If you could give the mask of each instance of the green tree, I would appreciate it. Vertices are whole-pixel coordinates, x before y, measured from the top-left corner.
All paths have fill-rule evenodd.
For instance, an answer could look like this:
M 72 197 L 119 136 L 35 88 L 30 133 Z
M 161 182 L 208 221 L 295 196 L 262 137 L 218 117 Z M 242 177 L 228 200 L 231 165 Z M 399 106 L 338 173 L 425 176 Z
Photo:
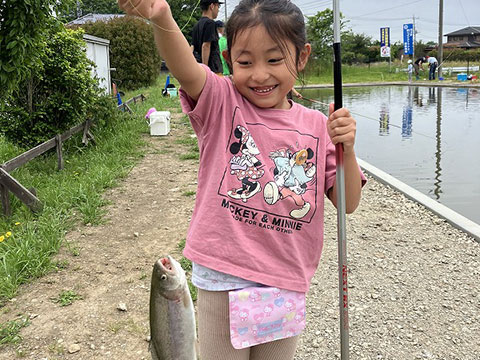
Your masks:
M 98 21 L 94 23 L 88 23 L 81 26 L 87 34 L 110 40 L 110 65 L 117 70 L 111 75 L 118 81 L 118 85 L 123 89 L 135 89 L 144 86 L 151 86 L 160 73 L 161 61 L 155 46 L 152 26 L 142 19 L 136 17 L 127 16 L 123 17 L 118 17 L 108 21 Z
M 32 70 L 31 76 L 19 84 L 19 89 L 14 92 L 0 108 L 0 129 L 11 142 L 21 146 L 30 147 L 50 138 L 85 120 L 87 116 L 95 116 L 89 113 L 89 109 L 95 106 L 98 100 L 97 96 L 100 92 L 97 81 L 91 77 L 92 62 L 87 58 L 85 50 L 85 43 L 82 38 L 83 31 L 75 31 L 62 28 L 58 30 L 53 28 L 48 37 L 45 50 L 41 55 L 40 61 L 42 65 Z
M 368 62 L 370 54 L 369 49 L 372 43 L 372 38 L 364 34 L 356 34 L 349 30 L 342 34 L 341 40 L 342 58 L 342 62 L 351 64 L 356 63 L 363 63 Z
M 18 88 L 19 83 L 29 77 L 32 70 L 41 66 L 41 58 L 45 51 L 49 28 L 61 25 L 53 15 L 55 13 L 61 13 L 71 4 L 72 0 L 0 0 L 0 101 L 10 94 L 14 89 Z
M 321 60 L 331 61 L 333 57 L 333 52 L 332 48 L 333 40 L 333 12 L 330 8 L 317 13 L 316 15 L 308 17 L 307 24 L 307 39 L 312 45 L 312 56 Z M 345 33 L 344 29 L 347 22 L 342 20 L 344 15 L 340 14 L 340 25 L 341 33 Z
M 199 0 L 168 0 L 173 16 L 189 43 L 191 43 L 191 33 L 194 25 L 197 23 L 201 16 L 201 11 L 199 6 L 197 6 Z

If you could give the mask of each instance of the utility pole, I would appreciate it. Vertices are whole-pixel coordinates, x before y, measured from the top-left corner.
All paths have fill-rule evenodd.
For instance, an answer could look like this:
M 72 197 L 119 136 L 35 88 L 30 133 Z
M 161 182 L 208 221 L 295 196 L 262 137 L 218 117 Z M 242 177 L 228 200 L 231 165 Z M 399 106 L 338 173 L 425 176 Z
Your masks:
M 225 11 L 225 24 L 227 21 L 227 0 L 224 1 Z
M 415 60 L 415 50 L 416 34 L 416 28 L 415 19 L 415 15 L 413 15 L 413 44 L 412 57 L 414 62 Z
M 438 64 L 439 62 L 438 71 L 438 78 L 439 80 L 442 76 L 443 58 L 443 0 L 439 0 L 439 23 L 438 44 Z

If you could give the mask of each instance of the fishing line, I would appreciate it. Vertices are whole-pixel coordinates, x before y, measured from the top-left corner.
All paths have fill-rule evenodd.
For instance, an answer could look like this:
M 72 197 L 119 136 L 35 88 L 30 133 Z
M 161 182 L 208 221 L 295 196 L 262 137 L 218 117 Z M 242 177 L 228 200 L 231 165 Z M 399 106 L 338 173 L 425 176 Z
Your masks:
M 189 18 L 185 25 L 179 30 L 166 29 L 147 19 L 137 10 L 136 6 L 133 5 L 132 0 L 128 0 L 129 3 L 132 7 L 138 14 L 141 18 L 145 19 L 158 28 L 166 32 L 171 32 L 173 33 L 178 32 L 182 32 L 185 28 L 190 22 L 192 18 L 194 13 L 198 7 L 200 3 L 201 0 L 198 0 L 192 12 L 191 13 Z
M 304 96 L 300 94 L 300 96 L 296 96 L 299 98 L 310 102 L 313 103 L 322 105 L 328 108 L 329 104 L 316 100 L 304 97 Z M 350 111 L 350 113 L 359 116 L 363 117 L 367 119 L 372 120 L 381 124 L 381 120 L 370 117 L 356 112 Z M 434 137 L 415 131 L 411 130 L 413 131 L 411 132 L 425 137 L 436 141 L 438 140 Z M 402 126 L 397 125 L 392 123 L 390 123 L 387 125 L 401 129 L 403 129 Z

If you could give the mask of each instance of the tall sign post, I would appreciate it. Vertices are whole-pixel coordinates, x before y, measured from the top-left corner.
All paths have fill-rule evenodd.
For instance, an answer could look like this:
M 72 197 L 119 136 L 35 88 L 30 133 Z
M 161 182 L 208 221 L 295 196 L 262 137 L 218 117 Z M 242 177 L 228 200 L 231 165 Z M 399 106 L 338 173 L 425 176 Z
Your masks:
M 413 49 L 414 43 L 413 39 L 414 31 L 413 24 L 404 24 L 403 27 L 403 33 L 404 51 L 404 55 L 412 55 L 413 57 Z
M 380 28 L 380 45 L 381 57 L 388 57 L 389 59 L 389 70 L 391 70 L 391 57 L 390 36 L 390 28 L 388 27 L 382 27 L 384 28 Z

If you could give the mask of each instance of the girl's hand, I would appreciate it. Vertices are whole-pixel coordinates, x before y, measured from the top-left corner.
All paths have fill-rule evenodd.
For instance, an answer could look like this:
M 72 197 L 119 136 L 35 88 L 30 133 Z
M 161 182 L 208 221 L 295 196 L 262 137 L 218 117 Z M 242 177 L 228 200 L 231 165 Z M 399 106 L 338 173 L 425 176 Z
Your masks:
M 118 4 L 120 8 L 128 15 L 134 16 L 138 16 L 155 22 L 156 19 L 160 18 L 161 15 L 165 13 L 168 8 L 168 5 L 165 0 L 118 0 Z
M 354 148 L 356 129 L 356 121 L 351 115 L 348 109 L 344 108 L 341 108 L 335 111 L 334 110 L 334 104 L 330 102 L 329 109 L 329 115 L 327 123 L 327 131 L 333 144 L 335 145 L 342 142 L 343 146 L 344 154 L 352 153 L 354 152 Z

